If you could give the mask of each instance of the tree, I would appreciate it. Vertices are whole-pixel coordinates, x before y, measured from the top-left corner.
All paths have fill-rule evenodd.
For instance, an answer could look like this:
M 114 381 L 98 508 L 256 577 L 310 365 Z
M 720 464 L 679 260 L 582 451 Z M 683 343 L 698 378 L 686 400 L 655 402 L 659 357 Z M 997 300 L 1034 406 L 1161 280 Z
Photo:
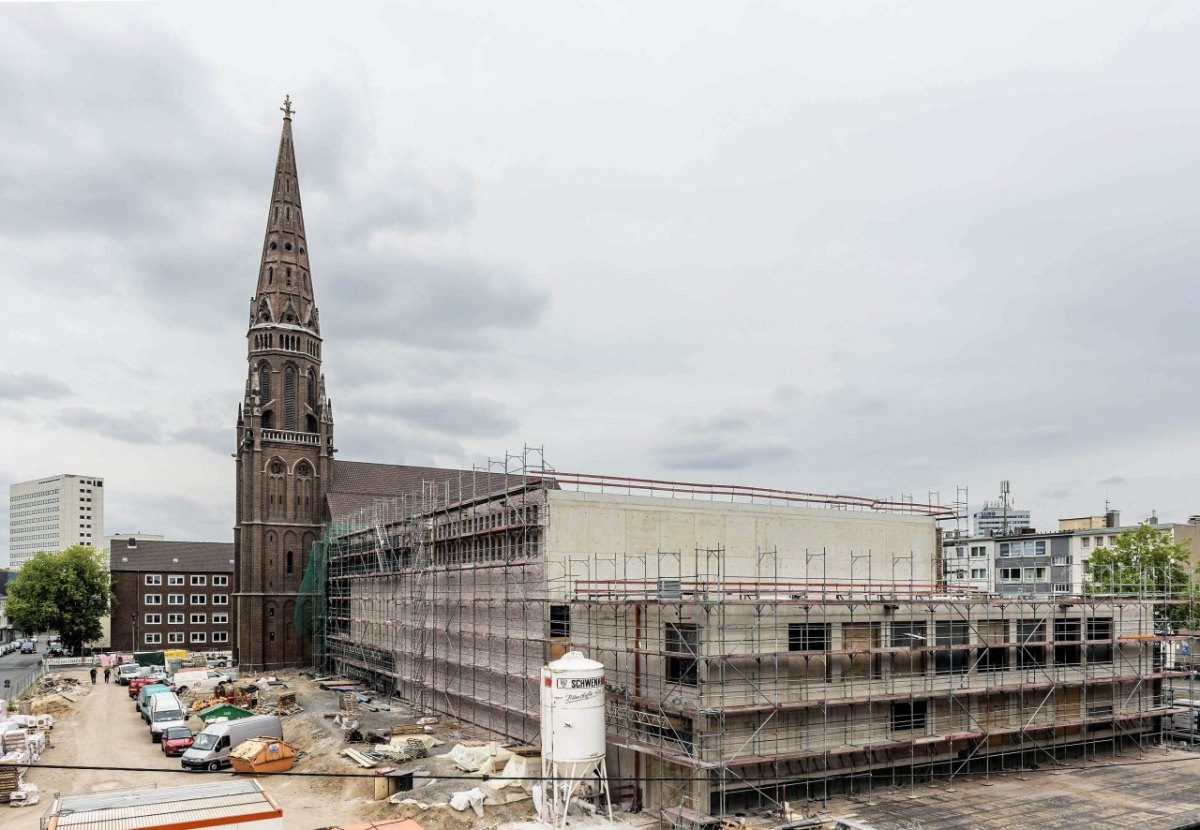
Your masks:
M 1135 528 L 1129 528 L 1115 538 L 1111 547 L 1097 549 L 1091 554 L 1088 564 L 1088 593 L 1137 595 L 1149 599 L 1180 599 L 1193 597 L 1195 590 L 1188 547 L 1173 539 L 1170 531 L 1144 522 Z M 1156 608 L 1155 619 L 1173 621 L 1177 623 L 1191 622 L 1190 604 L 1158 604 Z
M 102 635 L 101 618 L 109 612 L 112 599 L 110 580 L 100 553 L 91 547 L 74 545 L 58 552 L 39 552 L 21 567 L 16 578 L 8 586 L 7 614 L 14 625 L 31 634 L 56 630 L 69 653 L 79 654 L 84 643 L 99 639 Z

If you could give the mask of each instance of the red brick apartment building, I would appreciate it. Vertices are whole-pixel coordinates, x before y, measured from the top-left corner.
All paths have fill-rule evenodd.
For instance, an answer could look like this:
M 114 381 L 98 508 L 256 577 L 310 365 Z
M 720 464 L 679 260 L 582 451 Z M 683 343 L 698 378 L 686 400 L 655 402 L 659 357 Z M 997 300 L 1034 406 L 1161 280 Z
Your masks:
M 111 573 L 115 599 L 111 620 L 112 648 L 117 651 L 135 651 L 181 648 L 195 651 L 231 650 L 234 627 L 232 597 L 233 591 L 233 543 L 140 540 L 116 538 L 111 545 Z

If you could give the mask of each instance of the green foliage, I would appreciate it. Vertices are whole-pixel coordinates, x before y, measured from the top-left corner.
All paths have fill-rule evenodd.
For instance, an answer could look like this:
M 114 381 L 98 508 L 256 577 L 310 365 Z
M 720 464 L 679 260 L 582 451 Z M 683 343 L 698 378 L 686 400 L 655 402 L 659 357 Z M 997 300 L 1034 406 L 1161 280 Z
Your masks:
M 69 653 L 78 654 L 85 643 L 102 637 L 101 618 L 109 612 L 112 599 L 110 580 L 100 552 L 86 546 L 75 545 L 58 552 L 39 552 L 19 570 L 16 578 L 8 586 L 7 613 L 13 625 L 31 634 L 56 630 Z
M 1170 531 L 1150 524 L 1142 524 L 1137 527 L 1128 529 L 1115 538 L 1112 547 L 1095 549 L 1089 560 L 1087 593 L 1096 594 L 1121 594 L 1143 596 L 1147 598 L 1179 599 L 1194 596 L 1195 586 L 1190 565 L 1190 553 L 1187 546 L 1173 539 Z M 1194 623 L 1188 610 L 1190 606 L 1162 604 L 1156 612 L 1157 619 L 1170 619 L 1178 623 Z

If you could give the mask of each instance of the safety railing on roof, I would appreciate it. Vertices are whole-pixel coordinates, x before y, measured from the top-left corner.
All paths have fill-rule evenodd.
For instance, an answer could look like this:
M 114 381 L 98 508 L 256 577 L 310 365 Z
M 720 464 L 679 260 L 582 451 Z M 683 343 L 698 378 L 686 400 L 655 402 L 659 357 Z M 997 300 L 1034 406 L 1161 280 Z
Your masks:
M 703 483 L 546 470 L 543 475 L 554 480 L 560 488 L 603 492 L 763 504 L 775 504 L 922 515 L 943 519 L 955 518 L 955 511 L 952 507 L 909 501 L 896 501 L 857 496 L 799 491 L 744 485 Z

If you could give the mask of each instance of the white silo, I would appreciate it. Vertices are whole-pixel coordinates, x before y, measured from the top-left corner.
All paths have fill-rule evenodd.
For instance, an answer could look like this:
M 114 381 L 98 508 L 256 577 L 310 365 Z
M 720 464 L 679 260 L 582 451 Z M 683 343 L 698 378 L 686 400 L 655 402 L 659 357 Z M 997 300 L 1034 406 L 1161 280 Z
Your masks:
M 611 808 L 605 764 L 606 763 L 604 665 L 585 657 L 581 652 L 572 651 L 542 668 L 541 710 L 542 765 L 544 785 L 541 814 L 550 824 L 560 819 L 564 826 L 572 795 L 581 783 L 598 772 L 598 780 L 590 781 L 598 786 L 611 820 Z

